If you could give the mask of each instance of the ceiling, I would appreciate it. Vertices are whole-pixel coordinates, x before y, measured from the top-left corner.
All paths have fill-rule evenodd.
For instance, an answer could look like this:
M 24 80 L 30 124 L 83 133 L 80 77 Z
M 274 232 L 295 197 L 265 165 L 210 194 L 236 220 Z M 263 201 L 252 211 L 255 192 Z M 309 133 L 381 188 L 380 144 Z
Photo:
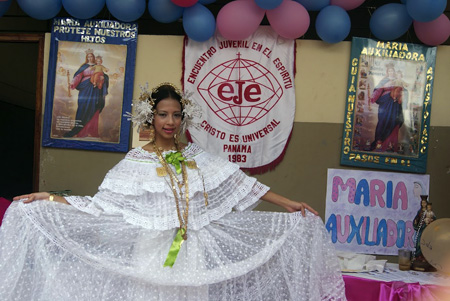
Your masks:
M 6 14 L 0 18 L 0 33 L 27 33 L 50 32 L 51 28 L 51 20 L 47 20 L 43 21 L 30 18 L 21 10 L 16 1 L 13 1 L 10 8 Z M 388 3 L 400 3 L 400 0 L 366 0 L 361 6 L 348 12 L 351 20 L 351 31 L 346 40 L 349 41 L 354 36 L 360 37 L 375 38 L 371 33 L 369 26 L 370 15 L 379 7 Z M 168 24 L 159 23 L 152 18 L 147 9 L 138 21 L 139 34 L 160 35 L 185 35 L 181 21 Z M 318 12 L 310 12 L 311 21 L 309 29 L 301 39 L 320 40 L 316 33 L 314 24 Z M 411 27 L 406 34 L 395 40 L 400 42 L 421 43 L 417 38 L 412 27 Z M 221 8 L 233 0 L 219 0 L 206 6 L 216 16 Z M 92 19 L 100 19 L 113 20 L 115 19 L 109 12 L 106 7 L 96 16 Z M 63 7 L 57 17 L 70 17 Z M 450 2 L 448 2 L 447 7 L 444 13 L 450 18 Z M 262 25 L 269 25 L 267 19 L 263 19 Z M 446 45 L 450 45 L 450 38 L 442 44 Z

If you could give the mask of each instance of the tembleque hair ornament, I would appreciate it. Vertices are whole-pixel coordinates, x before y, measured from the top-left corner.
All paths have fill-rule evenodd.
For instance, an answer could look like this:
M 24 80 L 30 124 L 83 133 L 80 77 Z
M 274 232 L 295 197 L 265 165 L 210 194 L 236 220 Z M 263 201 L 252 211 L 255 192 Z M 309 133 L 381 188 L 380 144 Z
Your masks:
M 133 123 L 133 127 L 138 127 L 138 132 L 143 127 L 153 124 L 153 122 L 155 111 L 155 99 L 153 99 L 151 95 L 157 92 L 160 87 L 166 85 L 171 86 L 174 90 L 181 98 L 181 102 L 183 119 L 180 130 L 183 134 L 187 128 L 193 127 L 198 129 L 201 123 L 194 121 L 202 116 L 202 110 L 198 105 L 189 99 L 193 93 L 183 93 L 173 84 L 165 82 L 158 85 L 149 92 L 148 81 L 144 86 L 140 85 L 141 92 L 138 100 L 135 100 L 133 104 L 133 113 L 127 112 L 124 116 Z

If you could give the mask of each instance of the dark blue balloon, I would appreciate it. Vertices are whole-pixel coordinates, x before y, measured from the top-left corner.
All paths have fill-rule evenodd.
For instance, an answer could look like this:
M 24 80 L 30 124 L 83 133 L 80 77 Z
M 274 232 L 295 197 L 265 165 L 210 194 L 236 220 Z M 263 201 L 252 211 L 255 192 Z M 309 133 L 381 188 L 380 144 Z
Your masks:
M 330 0 L 294 0 L 304 6 L 308 11 L 319 11 L 330 4 Z
M 44 20 L 50 19 L 54 17 L 58 14 L 61 9 L 62 5 L 61 0 L 17 0 L 17 2 L 20 7 L 26 14 L 35 19 Z
M 421 22 L 429 22 L 434 20 L 438 18 L 445 11 L 447 4 L 447 0 L 407 0 L 406 7 L 409 14 L 414 20 Z
M 4 15 L 8 10 L 11 4 L 12 0 L 9 0 L 5 1 L 1 1 L 0 4 L 0 17 Z
M 121 21 L 125 22 L 129 22 L 134 21 L 138 19 L 142 16 L 145 11 L 146 7 L 146 0 L 106 0 L 106 5 L 110 13 L 116 18 Z
M 267 10 L 275 9 L 277 7 L 284 1 L 282 0 L 254 0 L 257 5 L 261 8 Z
M 382 6 L 375 10 L 371 17 L 369 25 L 371 31 L 378 39 L 385 40 L 394 40 L 406 33 L 408 29 L 411 25 L 413 20 L 409 15 L 404 4 L 396 3 L 391 3 Z
M 215 31 L 216 25 L 214 16 L 209 9 L 202 5 L 198 3 L 193 6 L 186 8 L 183 14 L 183 26 L 186 33 L 188 37 L 195 41 L 202 42 L 207 40 L 212 37 Z
M 175 4 L 169 0 L 149 0 L 148 7 L 149 12 L 152 17 L 157 21 L 163 23 L 170 23 L 175 21 L 181 18 L 184 10 L 184 8 L 179 6 Z
M 105 0 L 62 0 L 63 6 L 68 13 L 73 17 L 81 19 L 89 19 L 99 14 L 105 5 Z
M 217 0 L 198 0 L 198 3 L 205 5 L 210 4 L 215 2 Z
M 322 9 L 317 16 L 315 25 L 317 33 L 322 40 L 329 43 L 336 43 L 341 41 L 345 39 L 348 35 L 350 31 L 351 25 L 350 17 L 346 11 L 342 8 L 338 6 L 331 5 Z

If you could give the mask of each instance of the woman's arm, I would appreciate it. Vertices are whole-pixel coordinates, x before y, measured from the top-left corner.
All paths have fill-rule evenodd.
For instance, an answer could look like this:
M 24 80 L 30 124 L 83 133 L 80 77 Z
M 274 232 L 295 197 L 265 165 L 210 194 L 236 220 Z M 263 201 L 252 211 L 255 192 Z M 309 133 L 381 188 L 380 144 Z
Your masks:
M 64 197 L 60 196 L 52 195 L 50 193 L 46 192 L 35 192 L 37 193 L 33 193 L 17 196 L 12 199 L 16 201 L 23 199 L 28 199 L 24 201 L 24 203 L 28 203 L 32 202 L 36 200 L 49 200 L 66 204 L 69 204 Z
M 305 216 L 305 208 L 316 215 L 318 215 L 318 212 L 312 208 L 312 207 L 305 203 L 301 202 L 296 202 L 286 198 L 271 191 L 268 191 L 268 192 L 260 198 L 263 200 L 269 202 L 284 208 L 289 212 L 292 212 L 301 211 L 303 216 Z

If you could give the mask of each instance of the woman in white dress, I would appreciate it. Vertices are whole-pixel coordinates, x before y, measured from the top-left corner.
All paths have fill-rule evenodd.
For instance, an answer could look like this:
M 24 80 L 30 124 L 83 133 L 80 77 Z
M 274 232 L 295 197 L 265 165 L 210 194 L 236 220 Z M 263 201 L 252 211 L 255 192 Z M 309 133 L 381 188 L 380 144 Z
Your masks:
M 174 85 L 164 82 L 150 92 L 144 88 L 132 119 L 136 125 L 151 124 L 154 130 L 154 137 L 149 144 L 131 150 L 126 157 L 108 172 L 97 193 L 92 197 L 71 196 L 67 197 L 55 196 L 45 192 L 18 196 L 8 210 L 0 230 L 0 295 L 2 300 L 222 300 L 345 300 L 344 286 L 337 259 L 322 222 L 316 211 L 306 204 L 292 201 L 270 191 L 268 187 L 243 173 L 237 165 L 205 152 L 193 143 L 185 144 L 178 142 L 177 135 L 194 118 L 195 112 L 190 103 Z M 284 207 L 289 213 L 261 212 L 251 211 L 261 199 Z

